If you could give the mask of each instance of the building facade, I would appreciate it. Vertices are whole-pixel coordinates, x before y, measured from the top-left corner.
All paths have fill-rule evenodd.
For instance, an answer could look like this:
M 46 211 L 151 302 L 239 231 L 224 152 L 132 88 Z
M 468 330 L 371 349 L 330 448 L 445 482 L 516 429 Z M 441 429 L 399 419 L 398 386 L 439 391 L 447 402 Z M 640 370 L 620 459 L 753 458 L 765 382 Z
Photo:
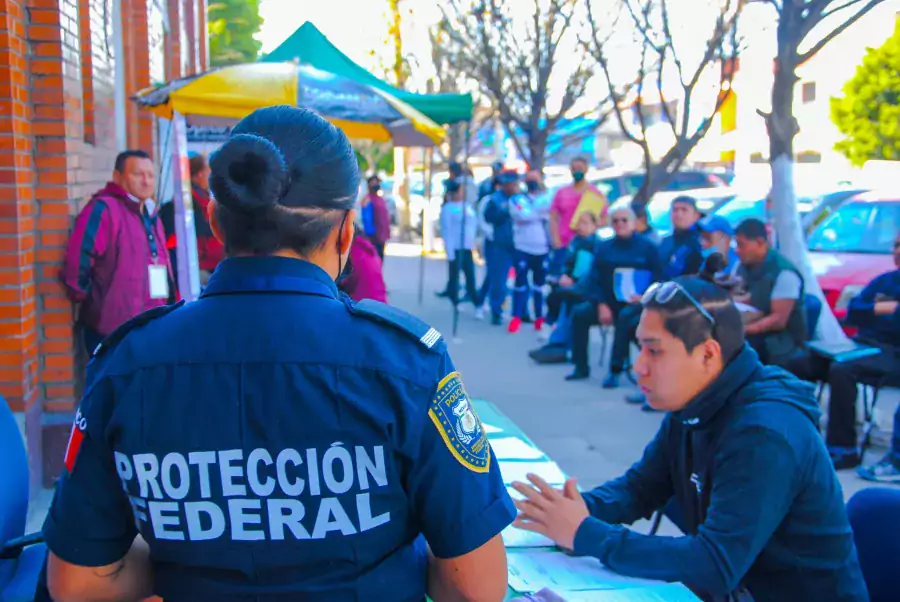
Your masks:
M 0 199 L 0 393 L 21 420 L 28 447 L 33 488 L 49 484 L 58 475 L 75 408 L 81 392 L 84 357 L 74 324 L 77 310 L 67 298 L 59 277 L 65 247 L 75 216 L 95 191 L 111 178 L 115 154 L 127 148 L 139 148 L 156 155 L 155 120 L 127 100 L 139 90 L 155 83 L 203 70 L 207 67 L 206 0 L 0 0 Z

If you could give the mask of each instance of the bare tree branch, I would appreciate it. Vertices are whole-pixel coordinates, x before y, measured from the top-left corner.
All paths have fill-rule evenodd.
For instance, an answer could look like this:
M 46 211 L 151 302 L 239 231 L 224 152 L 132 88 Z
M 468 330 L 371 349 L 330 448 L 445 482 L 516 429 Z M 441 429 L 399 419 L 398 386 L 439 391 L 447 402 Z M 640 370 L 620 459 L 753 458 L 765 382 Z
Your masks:
M 815 44 L 807 51 L 799 56 L 799 64 L 802 64 L 814 56 L 832 40 L 842 33 L 884 0 L 868 0 L 868 2 L 841 24 L 827 34 Z M 840 8 L 845 8 L 856 3 L 850 2 Z M 834 14 L 838 9 L 829 11 L 829 14 Z

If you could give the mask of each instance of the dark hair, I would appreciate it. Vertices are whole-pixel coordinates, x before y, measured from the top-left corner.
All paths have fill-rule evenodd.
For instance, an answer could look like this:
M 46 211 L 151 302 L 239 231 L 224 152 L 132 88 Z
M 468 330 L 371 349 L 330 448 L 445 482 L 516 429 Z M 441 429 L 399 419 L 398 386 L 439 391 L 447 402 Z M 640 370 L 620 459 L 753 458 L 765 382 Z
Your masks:
M 677 292 L 667 303 L 661 304 L 654 299 L 644 305 L 645 309 L 655 311 L 663 316 L 665 330 L 681 341 L 689 353 L 706 340 L 712 338 L 720 344 L 724 363 L 728 363 L 744 346 L 745 338 L 742 318 L 727 291 L 697 276 L 684 276 L 673 279 L 678 283 L 715 319 L 715 326 L 699 312 L 692 302 L 683 294 Z
M 153 160 L 148 153 L 142 150 L 133 149 L 131 150 L 126 150 L 120 153 L 116 157 L 114 167 L 115 171 L 119 173 L 124 173 L 128 159 L 135 158 Z
M 280 249 L 289 249 L 302 256 L 323 245 L 331 232 L 354 206 L 360 178 L 358 166 L 354 152 L 344 133 L 321 117 L 309 110 L 283 105 L 256 110 L 234 127 L 228 140 L 210 159 L 210 187 L 217 202 L 216 216 L 224 233 L 226 254 L 269 255 Z
M 735 234 L 751 240 L 768 240 L 768 233 L 765 223 L 760 220 L 753 218 L 748 218 L 740 223 L 735 230 Z
M 366 181 L 367 185 L 371 185 L 373 181 L 377 180 L 380 184 L 381 180 L 380 178 L 377 174 L 373 174 L 368 177 Z
M 463 171 L 462 166 L 459 162 L 452 162 L 448 164 L 448 172 L 451 177 L 455 177 L 463 175 Z
M 631 201 L 631 208 L 635 215 L 636 219 L 648 218 L 648 214 L 647 209 L 645 203 L 638 201 Z
M 724 256 L 718 252 L 713 252 L 703 262 L 699 275 L 700 277 L 708 282 L 715 283 L 715 275 L 727 267 L 727 263 Z
M 590 164 L 588 160 L 585 157 L 581 156 L 576 156 L 570 161 L 570 165 L 575 164 L 573 163 L 579 162 L 583 163 L 585 166 L 589 166 Z
M 206 159 L 202 154 L 197 154 L 190 157 L 189 161 L 190 173 L 191 177 L 193 177 L 200 173 L 207 165 Z

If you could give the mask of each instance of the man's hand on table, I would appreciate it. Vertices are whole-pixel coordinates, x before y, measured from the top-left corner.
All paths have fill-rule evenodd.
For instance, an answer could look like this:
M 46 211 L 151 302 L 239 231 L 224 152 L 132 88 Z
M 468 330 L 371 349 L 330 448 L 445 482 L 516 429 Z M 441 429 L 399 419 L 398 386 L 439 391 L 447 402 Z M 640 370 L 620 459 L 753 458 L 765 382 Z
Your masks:
M 898 306 L 898 302 L 891 300 L 886 300 L 882 301 L 877 301 L 874 306 L 874 313 L 878 316 L 891 315 L 897 310 Z
M 515 490 L 525 496 L 526 500 L 514 501 L 520 513 L 514 523 L 516 527 L 541 534 L 552 540 L 563 549 L 573 550 L 575 536 L 582 522 L 590 516 L 575 479 L 567 480 L 562 490 L 555 489 L 539 476 L 532 474 L 526 475 L 533 485 L 517 482 L 512 484 Z

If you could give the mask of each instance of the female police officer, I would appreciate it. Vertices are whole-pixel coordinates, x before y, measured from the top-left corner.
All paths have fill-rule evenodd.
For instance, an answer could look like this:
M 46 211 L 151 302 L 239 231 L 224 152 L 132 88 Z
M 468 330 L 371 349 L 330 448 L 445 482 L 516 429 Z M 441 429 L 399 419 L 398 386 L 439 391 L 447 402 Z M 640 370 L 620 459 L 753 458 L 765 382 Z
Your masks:
M 145 314 L 115 332 L 95 353 L 66 458 L 66 467 L 44 529 L 50 553 L 48 579 L 54 600 L 135 600 L 154 593 L 169 602 L 204 600 L 421 600 L 426 592 L 435 599 L 502 600 L 506 586 L 506 559 L 500 533 L 516 515 L 483 432 L 438 332 L 405 313 L 374 302 L 356 303 L 338 294 L 334 281 L 346 263 L 353 233 L 355 195 L 359 177 L 354 152 L 342 132 L 311 112 L 289 106 L 260 109 L 244 119 L 212 161 L 210 224 L 228 253 L 198 301 Z

